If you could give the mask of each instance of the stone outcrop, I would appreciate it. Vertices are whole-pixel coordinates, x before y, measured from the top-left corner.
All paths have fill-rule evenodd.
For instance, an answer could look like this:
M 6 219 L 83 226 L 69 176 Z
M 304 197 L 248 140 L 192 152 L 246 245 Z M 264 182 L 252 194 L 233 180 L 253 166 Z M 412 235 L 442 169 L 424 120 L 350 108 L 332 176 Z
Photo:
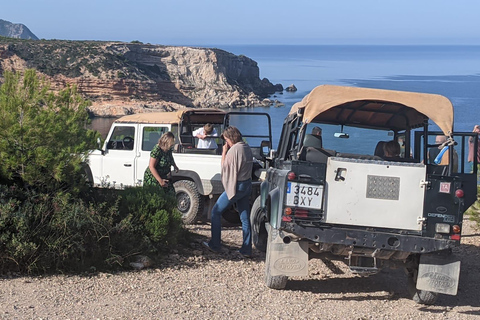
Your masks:
M 292 84 L 286 88 L 285 91 L 290 92 L 296 92 L 297 90 L 296 86 L 293 84 Z
M 125 114 L 163 110 L 174 110 L 182 107 L 205 108 L 215 108 L 264 106 L 269 103 L 265 98 L 274 92 L 284 90 L 281 84 L 274 85 L 267 79 L 260 79 L 258 64 L 246 56 L 238 56 L 220 49 L 152 45 L 137 43 L 44 40 L 38 41 L 7 41 L 3 39 L 0 43 L 0 54 L 1 70 L 18 70 L 24 68 L 34 68 L 46 76 L 54 89 L 58 90 L 68 85 L 76 85 L 81 93 L 92 102 L 90 110 L 95 116 L 117 116 Z
M 21 24 L 12 23 L 8 21 L 0 19 L 0 36 L 13 38 L 28 39 L 38 40 L 37 36 L 34 35 L 25 25 Z

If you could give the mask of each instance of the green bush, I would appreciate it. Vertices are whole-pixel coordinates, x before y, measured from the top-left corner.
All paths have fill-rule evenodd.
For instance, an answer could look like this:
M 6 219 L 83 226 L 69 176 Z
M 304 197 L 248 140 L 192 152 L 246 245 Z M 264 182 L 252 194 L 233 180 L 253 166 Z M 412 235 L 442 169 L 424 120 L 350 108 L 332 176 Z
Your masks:
M 103 189 L 92 192 L 89 201 L 79 200 L 66 193 L 47 194 L 29 190 L 20 190 L 13 186 L 8 187 L 3 185 L 0 188 L 0 271 L 12 270 L 30 273 L 38 273 L 54 271 L 84 271 L 93 267 L 99 270 L 109 270 L 126 266 L 130 257 L 140 254 L 146 254 L 155 260 L 183 239 L 184 233 L 180 214 L 177 210 L 174 197 L 157 189 L 133 188 L 123 190 Z
M 67 88 L 57 93 L 52 92 L 49 85 L 37 76 L 34 70 L 27 70 L 24 74 L 4 72 L 4 82 L 0 88 L 0 206 L 0 272 L 8 270 L 35 273 L 59 270 L 78 271 L 90 268 L 103 269 L 123 266 L 132 255 L 145 254 L 158 256 L 176 244 L 183 235 L 181 217 L 177 211 L 174 197 L 157 189 L 132 188 L 124 190 L 104 189 L 90 189 L 84 176 L 83 161 L 90 150 L 94 148 L 99 133 L 86 129 L 87 120 L 86 103 L 78 94 L 75 88 Z

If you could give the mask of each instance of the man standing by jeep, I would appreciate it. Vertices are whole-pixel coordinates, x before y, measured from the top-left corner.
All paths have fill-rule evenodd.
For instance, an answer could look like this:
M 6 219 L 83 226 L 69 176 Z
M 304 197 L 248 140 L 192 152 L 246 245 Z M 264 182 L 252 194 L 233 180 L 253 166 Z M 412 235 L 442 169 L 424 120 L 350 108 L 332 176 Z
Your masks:
M 216 149 L 219 147 L 218 146 L 215 141 L 215 138 L 219 136 L 216 130 L 213 126 L 212 124 L 208 123 L 203 127 L 198 129 L 193 132 L 193 136 L 199 139 L 198 140 L 197 148 L 202 149 Z

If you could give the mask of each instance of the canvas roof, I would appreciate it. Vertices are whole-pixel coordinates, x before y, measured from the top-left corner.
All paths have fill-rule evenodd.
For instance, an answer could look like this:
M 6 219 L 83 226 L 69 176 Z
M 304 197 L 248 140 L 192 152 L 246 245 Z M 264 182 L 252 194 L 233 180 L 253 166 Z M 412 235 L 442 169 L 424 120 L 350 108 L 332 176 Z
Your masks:
M 217 109 L 181 109 L 181 110 L 169 112 L 154 112 L 140 113 L 124 116 L 120 118 L 115 121 L 117 123 L 135 123 L 158 124 L 178 124 L 182 118 L 183 115 L 188 112 L 193 113 L 200 116 L 208 116 L 221 115 L 223 120 L 224 111 Z
M 388 90 L 327 85 L 322 85 L 315 88 L 300 101 L 293 105 L 289 113 L 295 113 L 300 109 L 304 108 L 304 123 L 318 122 L 347 125 L 351 126 L 375 128 L 398 131 L 422 126 L 427 117 L 435 122 L 446 135 L 451 135 L 453 128 L 453 107 L 450 101 L 445 97 L 440 95 Z

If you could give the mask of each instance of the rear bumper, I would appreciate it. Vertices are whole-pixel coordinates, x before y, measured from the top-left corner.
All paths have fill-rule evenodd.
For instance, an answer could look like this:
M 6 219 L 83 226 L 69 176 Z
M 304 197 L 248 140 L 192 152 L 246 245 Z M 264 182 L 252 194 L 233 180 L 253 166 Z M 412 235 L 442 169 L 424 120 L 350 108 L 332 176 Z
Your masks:
M 399 251 L 415 253 L 427 253 L 440 251 L 453 248 L 460 245 L 460 241 L 454 240 L 429 238 L 416 235 L 406 235 L 402 234 L 376 231 L 352 229 L 336 227 L 303 227 L 296 224 L 287 223 L 282 229 L 303 239 L 307 239 L 314 243 L 322 243 L 343 245 L 347 246 L 368 248 L 384 250 Z

